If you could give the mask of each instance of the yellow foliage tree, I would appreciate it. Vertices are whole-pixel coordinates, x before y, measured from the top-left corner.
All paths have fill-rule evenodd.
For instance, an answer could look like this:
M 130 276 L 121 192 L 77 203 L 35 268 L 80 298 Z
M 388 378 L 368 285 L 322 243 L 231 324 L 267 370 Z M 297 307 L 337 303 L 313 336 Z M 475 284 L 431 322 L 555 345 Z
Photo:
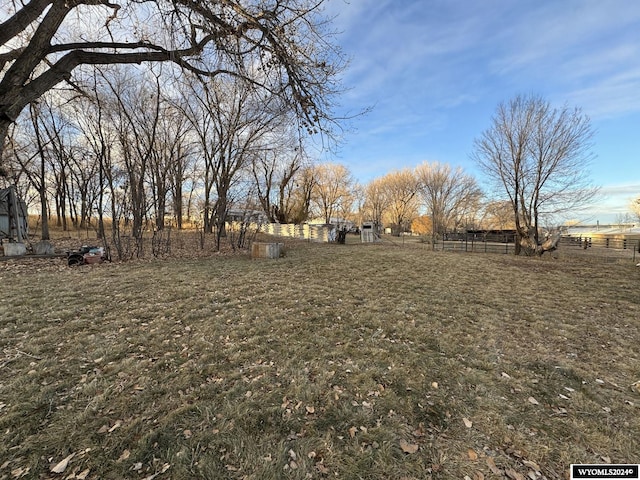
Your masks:
M 431 233 L 432 229 L 432 221 L 430 217 L 426 215 L 422 215 L 414 219 L 411 224 L 411 228 L 412 232 L 417 234 L 424 235 Z
M 640 196 L 632 201 L 630 206 L 631 210 L 638 220 L 640 220 Z

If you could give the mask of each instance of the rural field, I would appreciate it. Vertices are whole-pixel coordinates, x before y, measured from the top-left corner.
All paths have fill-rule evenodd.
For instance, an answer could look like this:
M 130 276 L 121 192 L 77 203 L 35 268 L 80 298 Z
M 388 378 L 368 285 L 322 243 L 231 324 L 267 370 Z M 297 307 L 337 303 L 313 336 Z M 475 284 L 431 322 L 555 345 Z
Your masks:
M 567 479 L 571 463 L 640 463 L 640 269 L 630 264 L 601 264 L 552 257 L 534 258 L 434 251 L 414 245 L 323 245 L 288 241 L 286 256 L 277 260 L 253 260 L 242 254 L 111 263 L 69 268 L 64 260 L 0 261 L 0 479 L 453 479 Z

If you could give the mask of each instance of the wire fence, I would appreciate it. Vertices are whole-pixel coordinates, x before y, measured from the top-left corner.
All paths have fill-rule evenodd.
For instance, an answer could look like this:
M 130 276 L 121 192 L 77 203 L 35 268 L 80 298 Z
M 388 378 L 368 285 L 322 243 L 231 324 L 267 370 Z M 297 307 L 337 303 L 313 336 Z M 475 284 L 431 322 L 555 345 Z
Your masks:
M 448 234 L 442 239 L 440 239 L 436 248 L 444 250 L 485 253 L 515 254 L 515 235 L 511 234 L 494 234 L 485 236 L 471 233 L 460 233 L 458 234 Z
M 640 238 L 612 238 L 578 237 L 565 236 L 560 239 L 557 250 L 552 253 L 558 257 L 579 258 L 612 263 L 619 262 L 640 262 Z M 497 234 L 484 236 L 472 233 L 448 234 L 444 239 L 439 239 L 433 246 L 435 250 L 502 254 L 515 254 L 515 239 L 513 234 Z
M 594 258 L 609 262 L 615 262 L 619 261 L 623 262 L 630 261 L 635 263 L 640 262 L 640 238 L 634 238 L 573 237 L 568 236 L 561 239 L 559 250 L 568 256 L 588 258 Z

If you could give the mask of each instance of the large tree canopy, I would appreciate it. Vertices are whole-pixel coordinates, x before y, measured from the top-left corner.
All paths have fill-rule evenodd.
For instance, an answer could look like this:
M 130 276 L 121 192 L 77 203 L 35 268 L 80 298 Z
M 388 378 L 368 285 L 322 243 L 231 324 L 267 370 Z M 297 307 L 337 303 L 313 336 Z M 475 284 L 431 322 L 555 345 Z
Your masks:
M 33 0 L 27 3 L 3 0 L 0 9 L 0 133 L 0 159 L 8 129 L 27 105 L 61 82 L 68 82 L 75 88 L 72 74 L 80 65 L 138 64 L 145 62 L 170 62 L 178 67 L 206 76 L 228 75 L 240 78 L 269 93 L 281 96 L 297 114 L 304 126 L 312 130 L 322 127 L 330 117 L 332 93 L 336 92 L 336 76 L 342 65 L 342 58 L 337 48 L 328 42 L 327 21 L 321 15 L 320 8 L 324 0 L 133 0 L 120 2 L 104 0 Z

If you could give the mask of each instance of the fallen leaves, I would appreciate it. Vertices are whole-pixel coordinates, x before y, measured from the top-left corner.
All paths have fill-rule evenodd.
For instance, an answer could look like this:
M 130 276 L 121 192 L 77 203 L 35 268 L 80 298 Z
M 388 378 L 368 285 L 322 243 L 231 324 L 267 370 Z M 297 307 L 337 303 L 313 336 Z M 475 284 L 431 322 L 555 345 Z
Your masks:
M 75 477 L 71 477 L 75 480 L 85 480 L 89 474 L 90 472 L 90 468 L 88 468 L 86 469 L 80 473 L 75 475 Z
M 51 473 L 63 473 L 67 467 L 70 461 L 76 454 L 72 453 L 65 458 L 50 469 Z
M 400 446 L 403 452 L 408 454 L 412 454 L 416 453 L 419 449 L 419 445 L 410 443 L 403 439 L 401 439 L 399 443 Z
M 556 465 L 548 460 L 541 447 L 558 450 L 560 442 L 554 433 L 579 420 L 589 431 L 598 431 L 599 423 L 620 425 L 623 434 L 625 420 L 632 425 L 640 395 L 628 388 L 634 380 L 618 373 L 615 375 L 596 362 L 572 372 L 573 363 L 562 361 L 564 350 L 535 344 L 509 348 L 508 332 L 482 321 L 493 347 L 496 333 L 501 341 L 496 363 L 488 363 L 485 346 L 479 337 L 467 339 L 485 348 L 466 348 L 455 335 L 440 334 L 441 324 L 420 321 L 419 331 L 395 327 L 395 337 L 419 343 L 427 334 L 437 337 L 427 350 L 379 342 L 369 336 L 378 326 L 376 315 L 371 325 L 360 308 L 379 308 L 370 302 L 368 294 L 347 305 L 355 323 L 335 326 L 324 318 L 335 308 L 335 298 L 317 299 L 290 296 L 269 305 L 278 315 L 264 318 L 262 309 L 250 310 L 249 301 L 236 317 L 236 305 L 253 293 L 242 291 L 238 302 L 225 287 L 203 282 L 198 291 L 201 295 L 184 295 L 185 302 L 204 300 L 192 310 L 181 307 L 182 292 L 176 292 L 174 304 L 161 300 L 162 313 L 137 306 L 129 315 L 109 316 L 87 325 L 91 339 L 80 337 L 78 346 L 99 345 L 98 349 L 74 349 L 71 356 L 63 358 L 75 343 L 63 343 L 59 363 L 46 360 L 30 367 L 26 358 L 21 364 L 24 376 L 31 367 L 38 370 L 37 376 L 26 378 L 36 386 L 41 380 L 64 381 L 60 386 L 46 388 L 55 393 L 52 406 L 43 403 L 42 415 L 51 407 L 55 428 L 39 428 L 39 423 L 17 416 L 49 446 L 40 472 L 30 472 L 62 480 L 91 466 L 87 478 L 99 476 L 106 461 L 125 476 L 138 479 L 154 474 L 168 460 L 175 465 L 156 480 L 177 476 L 184 466 L 178 464 L 211 456 L 222 476 L 251 476 L 251 467 L 299 478 L 348 477 L 348 465 L 358 465 L 360 460 L 398 455 L 396 465 L 362 464 L 361 476 L 383 476 L 381 471 L 394 470 L 397 479 L 439 464 L 451 478 L 483 479 L 476 471 L 483 471 L 485 477 L 507 480 L 505 469 L 510 468 L 526 477 L 529 470 L 521 459 L 530 456 L 543 465 L 546 476 Z M 90 440 L 96 451 L 81 462 L 79 452 L 60 475 L 48 470 L 79 446 L 62 437 L 57 444 L 43 433 L 61 431 L 61 420 L 72 418 L 79 428 L 76 437 Z M 117 291 L 121 282 L 136 283 L 118 273 L 103 284 L 91 284 L 99 295 L 117 304 L 129 302 L 127 293 L 116 299 L 106 287 Z M 608 391 L 594 382 L 595 374 L 608 382 L 607 374 L 625 388 L 625 395 L 607 397 Z M 20 412 L 20 400 L 11 396 L 0 398 L 0 416 L 10 418 Z M 230 293 L 218 318 L 209 308 L 216 287 Z M 0 472 L 10 479 L 10 469 L 27 468 L 25 448 L 11 454 L 16 460 Z M 79 326 L 92 309 L 70 309 L 69 326 Z M 195 262 L 170 283 L 180 289 L 198 266 Z M 504 451 L 508 435 L 524 454 L 520 459 Z M 287 453 L 290 447 L 297 453 L 297 470 L 281 471 L 291 460 Z M 131 439 L 141 434 L 150 442 L 146 453 Z M 190 341 L 192 357 L 180 357 L 181 343 Z M 461 322 L 461 332 L 481 335 L 476 326 Z M 173 458 L 161 454 L 165 439 L 172 441 Z M 192 340 L 185 339 L 185 318 L 194 323 Z M 258 293 L 256 300 L 266 300 L 274 297 L 259 290 L 262 284 L 251 285 Z M 485 461 L 489 455 L 502 473 L 494 475 Z M 301 325 L 295 314 L 299 307 L 309 312 Z M 436 458 L 439 448 L 451 459 L 445 463 Z M 225 271 L 219 275 L 225 284 L 234 274 Z M 582 444 L 572 445 L 576 454 L 585 455 Z M 218 453 L 219 444 L 239 451 Z M 139 354 L 138 345 L 149 341 L 146 352 Z M 278 367 L 268 367 L 270 357 L 277 359 Z M 160 445 L 152 450 L 152 439 L 160 437 Z M 90 420 L 80 426 L 75 414 Z M 135 397 L 130 396 L 137 386 L 145 388 Z M 15 329 L 35 336 L 36 329 Z M 313 347 L 327 354 L 310 356 Z M 225 471 L 226 463 L 241 471 Z M 50 318 L 47 325 L 65 325 Z M 446 321 L 457 329 L 459 320 Z M 253 453 L 249 466 L 242 460 Z M 24 339 L 24 349 L 35 348 Z M 532 394 L 539 406 L 527 401 Z M 12 441 L 13 431 L 2 438 Z M 286 281 L 274 276 L 283 288 Z M 525 427 L 541 427 L 537 433 Z M 384 297 L 371 295 L 372 302 Z M 573 335 L 575 329 L 561 327 Z M 321 274 L 330 268 L 317 267 Z M 415 389 L 406 394 L 407 384 Z M 81 388 L 71 390 L 75 381 Z M 540 379 L 534 387 L 532 377 Z M 310 450 L 318 455 L 312 460 Z
M 535 473 L 540 472 L 541 470 L 540 466 L 536 463 L 532 461 L 528 460 L 523 460 L 522 464 L 523 463 L 526 466 L 535 471 Z
M 528 399 L 528 402 L 534 405 L 539 405 L 539 403 L 535 398 L 530 396 Z
M 157 472 L 142 479 L 143 480 L 152 480 L 159 476 L 160 475 L 166 472 L 172 466 L 168 463 L 165 463 L 159 472 Z
M 289 449 L 288 454 L 290 459 L 289 466 L 292 470 L 296 470 L 298 467 L 297 459 L 297 455 L 293 449 Z
M 122 462 L 126 460 L 130 457 L 130 451 L 127 449 L 125 449 L 120 456 L 117 461 L 118 463 Z
M 504 473 L 509 478 L 513 480 L 525 480 L 525 477 L 521 474 L 517 472 L 512 469 L 506 469 Z
M 500 477 L 503 473 L 496 465 L 492 457 L 487 457 L 486 459 L 486 463 L 489 468 L 493 474 L 494 473 L 496 475 L 500 475 Z
M 22 468 L 24 467 L 17 467 L 19 468 L 12 469 L 11 472 L 10 472 L 13 478 L 20 478 L 27 475 L 30 471 L 30 467 Z
M 348 430 L 350 438 L 354 438 L 359 429 L 362 433 L 368 433 L 368 428 L 364 426 L 361 426 L 358 428 L 354 426 L 353 426 L 348 429 Z
M 122 426 L 123 422 L 121 420 L 117 420 L 113 426 L 107 430 L 109 432 L 107 433 L 112 433 L 114 431 L 118 428 Z

